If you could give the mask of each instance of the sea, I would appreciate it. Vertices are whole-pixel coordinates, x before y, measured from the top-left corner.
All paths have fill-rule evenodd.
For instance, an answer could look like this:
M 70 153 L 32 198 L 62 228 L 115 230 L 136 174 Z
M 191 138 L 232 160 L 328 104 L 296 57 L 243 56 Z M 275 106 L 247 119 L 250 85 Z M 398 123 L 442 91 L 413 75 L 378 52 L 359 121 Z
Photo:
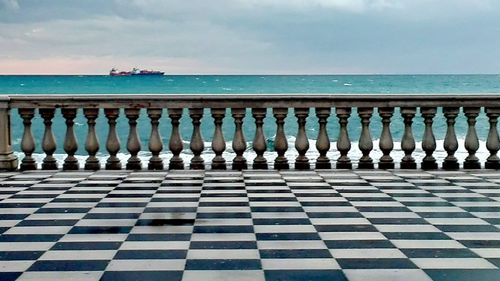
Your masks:
M 483 94 L 500 95 L 500 75 L 175 75 L 153 76 L 112 77 L 105 75 L 2 75 L 0 79 L 0 95 L 53 94 L 81 95 L 90 94 L 106 95 L 111 99 L 120 94 L 232 94 L 255 94 L 265 96 L 276 94 L 302 95 L 317 94 L 350 94 L 354 97 L 360 94 L 459 94 L 468 95 Z M 349 155 L 355 163 L 361 154 L 357 146 L 360 133 L 360 120 L 354 108 L 349 121 L 348 130 L 352 145 Z M 403 122 L 397 108 L 390 126 L 394 142 L 394 150 L 391 154 L 398 163 L 403 155 L 400 146 L 403 129 Z M 443 141 L 446 131 L 446 121 L 440 108 L 433 126 L 438 148 L 434 154 L 439 162 L 446 156 L 443 146 Z M 205 143 L 205 150 L 202 155 L 208 163 L 214 155 L 211 149 L 211 141 L 214 130 L 213 120 L 208 109 L 202 120 L 202 133 Z M 151 125 L 144 110 L 140 115 L 138 128 L 142 146 L 140 157 L 146 162 L 149 157 L 148 147 Z M 56 157 L 61 164 L 65 157 L 63 146 L 65 130 L 64 120 L 58 110 L 54 119 L 53 128 L 57 144 Z M 268 147 L 265 156 L 271 163 L 276 155 L 273 144 L 276 130 L 275 120 L 269 108 L 264 127 Z M 286 154 L 291 163 L 297 154 L 294 145 L 297 128 L 296 118 L 290 109 L 285 125 L 285 132 L 290 145 Z M 481 161 L 485 160 L 489 154 L 485 145 L 488 131 L 487 118 L 482 109 L 476 127 L 480 142 L 480 148 L 477 154 Z M 314 144 L 318 133 L 318 122 L 312 108 L 306 125 L 310 148 L 307 154 L 311 160 L 319 156 Z M 79 143 L 78 156 L 83 161 L 87 155 L 84 146 L 87 129 L 86 121 L 80 109 L 75 122 L 75 132 Z M 184 149 L 181 155 L 187 164 L 192 156 L 189 147 L 192 125 L 186 109 L 181 120 L 181 134 L 184 141 Z M 11 116 L 13 149 L 22 157 L 20 146 L 23 131 L 22 121 L 15 108 Z M 223 125 L 223 131 L 226 144 L 225 158 L 230 161 L 235 155 L 231 147 L 234 130 L 234 124 L 228 109 Z M 254 121 L 248 109 L 243 125 L 247 144 L 246 158 L 250 161 L 256 156 L 251 147 L 255 131 Z M 381 120 L 376 111 L 371 120 L 370 129 L 374 145 L 371 155 L 375 163 L 382 154 L 378 146 L 378 141 L 381 131 Z M 333 109 L 327 127 L 332 146 L 328 155 L 332 160 L 339 156 L 336 146 L 339 129 L 338 120 Z M 107 120 L 101 112 L 97 122 L 97 132 L 100 143 L 99 156 L 103 164 L 107 156 L 105 143 L 108 132 Z M 468 155 L 464 147 L 464 141 L 467 130 L 466 118 L 461 113 L 457 119 L 456 132 L 460 144 L 456 156 L 461 161 Z M 168 147 L 171 126 L 166 109 L 160 121 L 160 132 L 165 146 L 161 156 L 167 162 L 171 156 Z M 128 132 L 127 120 L 122 111 L 117 128 L 121 143 L 120 157 L 124 163 L 129 156 L 126 147 Z M 417 148 L 414 153 L 415 160 L 420 161 L 424 155 L 421 146 L 423 131 L 423 119 L 418 113 L 414 120 L 413 132 L 417 143 Z M 41 146 L 44 127 L 41 118 L 37 115 L 33 120 L 33 132 L 37 146 L 34 156 L 40 161 L 44 156 Z

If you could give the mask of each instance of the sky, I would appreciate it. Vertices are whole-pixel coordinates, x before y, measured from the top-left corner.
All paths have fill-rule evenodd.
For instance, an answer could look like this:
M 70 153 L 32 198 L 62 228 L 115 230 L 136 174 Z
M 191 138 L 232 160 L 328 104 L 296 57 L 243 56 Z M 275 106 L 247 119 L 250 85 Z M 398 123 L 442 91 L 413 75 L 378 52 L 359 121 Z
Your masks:
M 494 0 L 90 0 L 0 0 L 0 74 L 106 74 L 110 68 L 129 69 L 134 67 L 163 70 L 170 74 L 413 74 L 500 73 L 500 0 Z

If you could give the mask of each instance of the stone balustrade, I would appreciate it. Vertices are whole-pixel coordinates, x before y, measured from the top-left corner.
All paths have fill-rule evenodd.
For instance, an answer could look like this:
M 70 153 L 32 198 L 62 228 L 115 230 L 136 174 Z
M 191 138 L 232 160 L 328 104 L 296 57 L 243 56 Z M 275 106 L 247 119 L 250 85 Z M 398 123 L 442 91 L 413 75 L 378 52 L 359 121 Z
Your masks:
M 122 169 L 137 170 L 145 167 L 137 155 L 142 149 L 137 130 L 139 114 L 146 111 L 151 123 L 151 130 L 148 146 L 151 156 L 146 167 L 153 170 L 170 169 L 205 169 L 208 165 L 201 156 L 204 150 L 204 143 L 201 132 L 201 120 L 205 109 L 209 109 L 215 125 L 211 146 L 214 156 L 210 164 L 211 169 L 268 169 L 270 163 L 264 157 L 267 146 L 263 128 L 265 118 L 270 107 L 276 123 L 274 169 L 291 169 L 289 161 L 294 160 L 294 169 L 352 169 L 353 164 L 349 156 L 351 145 L 347 127 L 351 111 L 355 108 L 361 121 L 361 131 L 358 143 L 361 153 L 357 167 L 363 169 L 372 169 L 376 167 L 370 153 L 373 149 L 373 141 L 370 129 L 371 118 L 376 110 L 382 121 L 379 145 L 383 154 L 378 161 L 378 168 L 427 169 L 457 169 L 462 166 L 467 169 L 481 169 L 482 164 L 476 155 L 479 145 L 476 129 L 476 119 L 480 113 L 480 109 L 484 108 L 489 122 L 480 126 L 489 126 L 486 146 L 491 155 L 486 160 L 484 167 L 490 169 L 499 169 L 500 161 L 497 155 L 500 145 L 497 129 L 497 120 L 500 114 L 500 96 L 493 94 L 476 95 L 111 95 L 22 95 L 0 96 L 0 169 L 9 170 L 59 169 L 68 170 L 96 170 L 101 168 L 97 155 L 100 146 L 96 131 L 96 121 L 102 108 L 109 125 L 105 147 L 109 154 L 104 169 L 115 170 Z M 442 108 L 447 127 L 444 145 L 447 156 L 439 166 L 433 154 L 437 147 L 432 125 L 438 108 Z M 57 146 L 51 122 L 59 108 L 66 124 L 66 134 L 62 144 L 67 155 L 61 168 L 53 156 Z M 11 139 L 11 109 L 17 109 L 25 127 L 20 147 L 24 155 L 19 164 L 12 150 Z M 79 163 L 75 155 L 79 145 L 74 130 L 74 118 L 82 111 L 87 121 L 88 131 L 84 146 L 88 154 L 85 163 Z M 193 155 L 188 164 L 179 156 L 184 148 L 179 129 L 179 121 L 186 107 L 192 122 L 192 134 L 189 147 Z M 298 155 L 296 159 L 286 159 L 285 152 L 289 149 L 284 129 L 285 122 L 289 109 L 293 109 L 298 124 L 295 145 Z M 454 154 L 459 145 L 455 131 L 455 120 L 462 110 L 466 117 L 468 126 L 464 145 L 469 154 L 461 166 Z M 404 121 L 404 132 L 401 140 L 401 148 L 404 152 L 404 158 L 395 160 L 391 155 L 394 145 L 390 124 L 396 108 Z M 319 125 L 316 144 L 319 155 L 316 159 L 310 159 L 305 155 L 309 149 L 306 119 L 310 113 L 310 109 L 314 109 Z M 32 120 L 37 113 L 43 118 L 44 132 L 41 144 L 45 157 L 41 163 L 37 163 L 33 157 L 35 142 L 32 132 Z M 422 116 L 425 127 L 421 143 L 425 156 L 420 164 L 411 156 L 417 146 L 413 133 L 412 124 L 417 113 Z M 223 152 L 227 149 L 222 125 L 228 108 L 235 125 L 232 148 L 236 155 L 233 159 L 224 159 Z M 166 149 L 159 134 L 159 121 L 166 110 L 172 126 L 167 150 L 173 155 L 165 164 L 159 154 Z M 127 143 L 123 148 L 116 130 L 117 118 L 123 113 L 128 120 L 129 128 Z M 254 136 L 245 136 L 241 126 L 249 107 L 255 124 Z M 327 121 L 334 109 L 339 125 L 339 132 L 327 132 Z M 340 155 L 337 159 L 329 159 L 330 135 L 338 135 L 336 149 Z M 243 155 L 247 148 L 246 138 L 253 139 L 252 148 L 256 155 L 252 164 Z M 125 148 L 130 155 L 125 164 L 116 155 Z

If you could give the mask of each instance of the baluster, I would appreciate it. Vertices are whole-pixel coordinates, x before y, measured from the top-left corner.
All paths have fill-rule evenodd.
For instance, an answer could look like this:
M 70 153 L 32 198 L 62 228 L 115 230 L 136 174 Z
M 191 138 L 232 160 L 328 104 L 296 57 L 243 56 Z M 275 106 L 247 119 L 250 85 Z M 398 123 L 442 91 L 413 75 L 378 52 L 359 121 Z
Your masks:
M 56 144 L 54 135 L 52 129 L 52 120 L 55 113 L 55 109 L 49 108 L 40 108 L 39 112 L 41 116 L 44 120 L 45 129 L 43 137 L 42 146 L 43 151 L 45 152 L 46 156 L 43 160 L 42 167 L 43 170 L 54 170 L 58 169 L 56 159 L 52 156 L 56 149 Z
M 320 155 L 317 159 L 315 167 L 317 169 L 331 169 L 331 165 L 330 160 L 327 156 L 327 152 L 329 151 L 330 147 L 330 142 L 326 126 L 328 117 L 330 116 L 331 108 L 316 108 L 316 115 L 318 119 L 319 126 L 319 130 L 317 139 L 316 143 L 316 147 Z
M 243 154 L 246 149 L 246 143 L 242 128 L 243 120 L 245 116 L 245 108 L 232 108 L 232 117 L 234 118 L 235 128 L 235 133 L 232 144 L 232 147 L 236 155 L 232 162 L 232 168 L 235 170 L 240 170 L 247 169 L 247 162 L 243 155 Z
M 284 130 L 284 125 L 286 116 L 288 112 L 288 108 L 274 108 L 273 113 L 276 120 L 277 130 L 274 144 L 275 150 L 278 155 L 275 159 L 274 164 L 274 168 L 279 170 L 282 169 L 289 169 L 289 164 L 285 154 L 288 148 L 288 144 Z
M 500 142 L 497 127 L 498 118 L 500 114 L 500 108 L 486 108 L 486 113 L 489 118 L 489 122 L 490 126 L 486 146 L 491 155 L 487 158 L 487 162 L 485 164 L 485 168 L 490 169 L 500 169 L 500 159 L 497 155 L 497 153 L 500 149 Z
M 412 154 L 416 147 L 412 129 L 413 118 L 415 117 L 416 113 L 416 108 L 403 107 L 401 110 L 401 114 L 404 120 L 405 127 L 404 132 L 401 143 L 401 147 L 405 154 L 401 161 L 400 168 L 403 169 L 416 169 L 417 166 L 415 160 L 412 156 Z
M 337 160 L 336 169 L 352 169 L 352 164 L 350 158 L 347 156 L 349 151 L 351 148 L 351 144 L 348 133 L 347 127 L 348 123 L 348 119 L 351 113 L 351 108 L 336 108 L 336 113 L 339 120 L 340 128 L 339 136 L 337 142 L 337 149 L 340 153 L 340 157 Z
M 475 127 L 476 119 L 480 112 L 480 108 L 464 108 L 464 113 L 467 118 L 468 128 L 465 141 L 465 147 L 469 154 L 466 158 L 464 162 L 464 169 L 480 169 L 481 165 L 478 158 L 475 154 L 479 147 L 479 142 Z
M 64 108 L 61 110 L 63 116 L 66 120 L 66 127 L 67 127 L 64 144 L 64 149 L 67 154 L 66 158 L 63 165 L 63 170 L 79 170 L 79 164 L 77 159 L 74 155 L 78 149 L 78 145 L 74 131 L 74 119 L 77 114 L 77 108 Z
M 390 155 L 390 153 L 394 148 L 392 136 L 390 129 L 391 117 L 393 116 L 394 108 L 378 108 L 379 114 L 382 119 L 382 125 L 383 125 L 380 139 L 379 146 L 384 155 L 380 159 L 378 165 L 380 169 L 394 169 L 394 163 L 393 159 Z
M 149 170 L 160 170 L 164 169 L 163 162 L 159 155 L 163 147 L 163 143 L 159 131 L 159 120 L 162 115 L 162 109 L 152 108 L 148 108 L 147 113 L 151 121 L 151 132 L 148 147 L 152 155 L 149 160 L 148 167 Z
M 459 108 L 443 108 L 444 114 L 447 120 L 447 130 L 444 142 L 444 149 L 446 150 L 447 154 L 444 160 L 442 165 L 443 169 L 451 170 L 459 168 L 459 164 L 457 159 L 454 155 L 458 148 L 458 143 L 455 131 L 455 120 L 459 112 Z
M 263 155 L 267 148 L 264 134 L 263 129 L 264 117 L 265 119 L 267 109 L 263 108 L 253 108 L 252 111 L 253 118 L 255 119 L 256 129 L 255 137 L 253 143 L 253 148 L 257 155 L 254 160 L 253 165 L 253 169 L 267 169 L 268 167 L 267 161 Z
M 425 127 L 422 144 L 422 148 L 425 152 L 426 156 L 423 159 L 421 166 L 422 169 L 437 169 L 438 166 L 434 157 L 433 158 L 433 153 L 436 148 L 436 143 L 432 127 L 433 123 L 433 119 L 436 114 L 436 108 L 421 108 L 421 114 L 424 119 Z
M 127 161 L 126 168 L 128 170 L 141 170 L 142 168 L 141 161 L 137 155 L 141 149 L 141 143 L 137 131 L 137 120 L 140 114 L 140 109 L 132 108 L 125 109 L 125 114 L 128 120 L 129 126 L 129 133 L 127 141 L 127 149 L 131 155 Z
M 87 119 L 88 131 L 85 144 L 85 148 L 89 155 L 89 156 L 86 160 L 85 166 L 85 170 L 100 170 L 100 164 L 99 160 L 96 156 L 99 149 L 99 142 L 96 135 L 95 127 L 97 118 L 99 114 L 99 108 L 84 108 L 84 114 Z
M 372 140 L 369 129 L 370 119 L 373 112 L 373 108 L 358 108 L 358 114 L 361 119 L 362 129 L 360 136 L 359 143 L 359 148 L 362 152 L 362 156 L 359 160 L 358 168 L 363 169 L 374 169 L 373 159 L 369 156 L 371 150 L 373 149 L 373 145 Z
M 226 108 L 212 108 L 211 110 L 212 116 L 214 119 L 215 128 L 212 143 L 212 150 L 214 151 L 215 155 L 212 161 L 212 169 L 219 169 L 226 170 L 226 164 L 225 160 L 222 155 L 226 147 L 225 142 L 223 135 L 222 129 L 223 117 L 224 119 Z
M 169 148 L 173 155 L 169 163 L 169 170 L 180 170 L 184 169 L 184 163 L 181 157 L 179 156 L 183 149 L 183 144 L 181 136 L 179 130 L 179 126 L 180 122 L 179 121 L 182 116 L 183 108 L 170 108 L 168 110 L 169 118 L 171 119 L 172 129 L 171 135 L 169 143 Z
M 306 119 L 309 113 L 309 108 L 295 108 L 295 116 L 297 117 L 298 125 L 298 131 L 295 144 L 295 147 L 299 154 L 296 158 L 295 163 L 295 169 L 309 169 L 310 167 L 309 159 L 305 155 L 309 147 L 309 143 L 305 129 Z
M 194 155 L 191 161 L 190 165 L 190 169 L 204 169 L 204 159 L 200 156 L 204 149 L 204 144 L 200 130 L 200 126 L 201 122 L 200 121 L 203 116 L 203 108 L 190 108 L 189 113 L 190 111 L 190 116 L 192 120 L 193 128 L 193 132 L 190 144 L 190 148 Z
M 20 167 L 21 171 L 30 170 L 37 170 L 37 164 L 35 160 L 32 156 L 32 154 L 35 150 L 35 143 L 31 128 L 32 120 L 36 111 L 32 108 L 20 108 L 18 111 L 22 119 L 23 119 L 24 129 L 21 145 L 21 148 L 25 155 L 25 156 L 22 160 Z
M 118 118 L 120 110 L 115 108 L 107 108 L 103 110 L 108 121 L 109 127 L 108 135 L 106 143 L 106 149 L 110 155 L 107 160 L 105 167 L 108 170 L 118 170 L 122 168 L 120 160 L 117 155 L 120 149 L 120 142 L 117 135 L 116 128 L 116 119 Z

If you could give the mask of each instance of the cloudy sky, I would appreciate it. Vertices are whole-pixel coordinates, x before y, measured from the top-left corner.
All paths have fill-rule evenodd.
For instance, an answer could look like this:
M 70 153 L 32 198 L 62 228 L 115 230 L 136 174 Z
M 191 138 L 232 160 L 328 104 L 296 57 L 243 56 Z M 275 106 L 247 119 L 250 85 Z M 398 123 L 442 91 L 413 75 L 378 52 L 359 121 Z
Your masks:
M 494 0 L 91 0 L 0 0 L 0 74 L 25 73 L 65 73 L 104 74 L 113 66 L 124 69 L 133 67 L 154 68 L 177 74 L 240 74 L 397 73 L 500 73 L 500 0 Z

